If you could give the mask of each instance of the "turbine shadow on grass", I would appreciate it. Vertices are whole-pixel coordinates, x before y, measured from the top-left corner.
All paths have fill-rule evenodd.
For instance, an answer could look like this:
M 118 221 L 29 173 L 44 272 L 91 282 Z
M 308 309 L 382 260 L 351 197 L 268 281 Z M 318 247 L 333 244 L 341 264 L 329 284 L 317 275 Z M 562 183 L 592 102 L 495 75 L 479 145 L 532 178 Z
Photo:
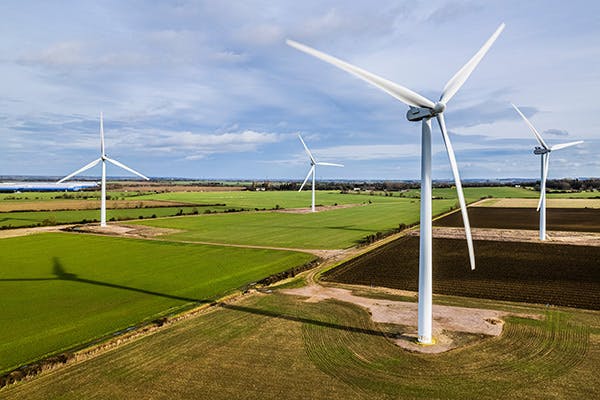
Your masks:
M 389 337 L 384 332 L 376 330 L 357 327 L 349 326 L 323 321 L 302 317 L 281 313 L 254 308 L 236 305 L 232 304 L 220 303 L 219 306 L 226 309 L 243 312 L 274 318 L 304 323 L 329 328 L 352 332 L 357 333 L 383 337 Z
M 188 302 L 201 303 L 210 303 L 214 301 L 210 299 L 199 299 L 188 297 L 174 295 L 138 288 L 106 282 L 82 278 L 73 273 L 67 272 L 58 258 L 54 256 L 53 261 L 53 272 L 54 278 L 14 278 L 0 279 L 0 282 L 19 282 L 42 281 L 51 281 L 55 280 L 68 281 L 107 287 L 124 290 L 176 300 Z

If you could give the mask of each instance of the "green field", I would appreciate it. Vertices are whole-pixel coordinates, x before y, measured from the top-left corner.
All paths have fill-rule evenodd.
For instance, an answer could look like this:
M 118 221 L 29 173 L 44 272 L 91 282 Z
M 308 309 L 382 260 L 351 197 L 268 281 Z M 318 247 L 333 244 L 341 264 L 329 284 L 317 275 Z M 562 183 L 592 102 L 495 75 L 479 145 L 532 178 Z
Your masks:
M 501 308 L 529 314 L 543 314 L 542 321 L 508 316 L 502 336 L 481 341 L 473 345 L 436 355 L 415 354 L 398 348 L 382 335 L 384 327 L 372 322 L 367 311 L 349 304 L 337 302 L 305 303 L 298 298 L 277 294 L 254 296 L 189 320 L 182 321 L 155 333 L 84 362 L 71 365 L 0 391 L 4 399 L 45 399 L 120 398 L 234 399 L 243 398 L 278 399 L 521 399 L 593 399 L 598 393 L 597 369 L 600 365 L 600 335 L 598 314 L 579 310 L 560 310 L 546 311 L 542 308 L 505 305 Z M 461 298 L 436 298 L 455 305 L 466 305 Z M 478 300 L 476 306 L 497 307 L 492 303 Z
M 355 245 L 364 237 L 379 231 L 384 231 L 396 228 L 402 223 L 407 225 L 417 223 L 419 218 L 419 201 L 412 199 L 396 199 L 390 202 L 337 209 L 315 213 L 300 214 L 273 212 L 220 214 L 138 221 L 133 223 L 157 227 L 183 230 L 183 232 L 171 234 L 165 237 L 176 240 L 204 241 L 218 243 L 228 243 L 316 249 L 327 249 L 346 248 Z M 437 200 L 433 202 L 433 215 L 447 211 L 456 204 L 454 200 Z
M 34 200 L 45 201 L 51 201 L 55 199 L 100 199 L 100 190 L 96 191 L 88 191 L 66 192 L 32 192 L 10 193 L 0 193 L 0 201 L 30 201 Z M 114 199 L 126 198 L 138 195 L 140 193 L 136 192 L 109 191 L 108 190 L 107 195 Z
M 11 228 L 40 226 L 43 225 L 51 225 L 87 222 L 94 222 L 100 219 L 100 210 L 68 210 L 70 211 L 8 212 L 0 213 L 0 227 L 6 229 Z M 199 207 L 193 207 L 157 207 L 141 208 L 119 209 L 107 209 L 107 220 L 127 220 L 143 218 L 161 217 L 177 215 L 181 209 L 184 214 L 191 214 L 196 211 L 203 213 L 206 209 L 210 209 L 212 213 L 222 211 L 226 208 L 221 206 Z
M 282 208 L 303 208 L 311 206 L 311 191 L 300 192 L 294 191 L 267 191 L 263 192 L 247 191 L 240 192 L 174 192 L 137 196 L 135 200 L 164 200 L 205 204 L 223 203 L 230 207 L 250 209 L 270 209 L 278 207 Z M 316 191 L 316 204 L 329 206 L 339 204 L 362 204 L 370 202 L 385 203 L 393 202 L 398 199 L 381 196 L 370 196 L 366 193 L 360 194 L 342 194 L 338 191 Z
M 75 234 L 49 233 L 0 240 L 0 294 L 2 301 L 0 322 L 0 373 L 51 353 L 55 353 L 112 333 L 143 321 L 149 320 L 189 305 L 210 301 L 246 284 L 305 263 L 314 257 L 303 253 L 196 245 Z

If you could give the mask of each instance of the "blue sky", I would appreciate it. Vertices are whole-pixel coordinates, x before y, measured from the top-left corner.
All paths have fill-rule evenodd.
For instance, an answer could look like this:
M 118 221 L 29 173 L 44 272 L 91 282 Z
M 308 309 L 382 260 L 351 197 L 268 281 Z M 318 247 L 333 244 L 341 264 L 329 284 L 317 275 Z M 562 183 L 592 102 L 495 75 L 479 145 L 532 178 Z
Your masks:
M 108 154 L 147 175 L 210 178 L 303 179 L 309 167 L 297 136 L 300 132 L 319 160 L 343 163 L 345 168 L 320 168 L 318 178 L 363 179 L 419 179 L 420 125 L 406 120 L 406 105 L 338 69 L 284 45 L 288 37 L 336 56 L 436 100 L 448 79 L 473 55 L 502 21 L 507 24 L 504 32 L 458 94 L 451 101 L 445 114 L 463 178 L 538 177 L 540 161 L 530 152 L 537 142 L 509 104 L 518 104 L 550 144 L 583 139 L 587 143 L 552 155 L 549 177 L 599 176 L 600 118 L 596 96 L 600 91 L 600 3 L 596 1 L 403 1 L 354 2 L 340 1 L 160 1 L 29 1 L 0 3 L 0 73 L 2 85 L 0 108 L 0 174 L 65 175 L 99 156 L 98 115 L 103 110 Z M 436 180 L 452 176 L 439 131 L 435 128 L 433 170 Z M 122 175 L 116 167 L 109 167 L 109 175 Z

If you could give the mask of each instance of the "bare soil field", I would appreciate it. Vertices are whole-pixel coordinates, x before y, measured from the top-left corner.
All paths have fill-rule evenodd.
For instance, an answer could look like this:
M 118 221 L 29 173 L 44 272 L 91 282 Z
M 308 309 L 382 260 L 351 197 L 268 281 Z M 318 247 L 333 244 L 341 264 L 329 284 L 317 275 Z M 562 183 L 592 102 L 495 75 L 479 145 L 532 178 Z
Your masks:
M 600 247 L 559 245 L 555 244 L 490 241 L 474 241 L 477 269 L 470 271 L 465 239 L 433 239 L 433 293 L 492 299 L 575 307 L 600 310 Z M 343 283 L 388 287 L 414 291 L 418 290 L 419 237 L 406 236 L 348 262 L 326 273 L 322 279 Z
M 537 208 L 538 202 L 540 200 L 533 198 L 496 198 L 485 200 L 472 205 L 474 207 L 498 207 Z M 600 199 L 578 199 L 556 198 L 547 198 L 547 208 L 600 208 Z
M 471 226 L 475 228 L 525 229 L 530 230 L 539 230 L 539 215 L 535 208 L 499 207 L 470 207 L 468 212 Z M 600 214 L 599 210 L 587 208 L 558 208 L 547 210 L 547 230 L 556 231 L 600 232 Z M 455 227 L 463 227 L 462 217 L 460 213 L 453 213 L 433 222 L 434 226 Z
M 0 202 L 0 212 L 29 211 L 49 211 L 72 210 L 79 210 L 98 209 L 100 206 L 100 200 L 47 200 L 45 201 L 4 201 Z M 190 206 L 190 204 L 180 202 L 156 200 L 107 200 L 107 209 L 129 209 L 136 208 L 165 207 Z

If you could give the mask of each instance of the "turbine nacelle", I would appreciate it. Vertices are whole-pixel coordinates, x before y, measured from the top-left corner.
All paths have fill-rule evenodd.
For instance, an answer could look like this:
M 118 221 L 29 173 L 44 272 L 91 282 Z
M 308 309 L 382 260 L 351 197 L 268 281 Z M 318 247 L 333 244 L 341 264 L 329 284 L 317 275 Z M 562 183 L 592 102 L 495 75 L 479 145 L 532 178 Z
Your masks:
M 541 155 L 545 154 L 550 153 L 550 151 L 552 150 L 541 147 L 535 147 L 533 151 L 534 154 L 537 155 Z
M 416 122 L 420 121 L 424 119 L 429 119 L 435 116 L 434 112 L 435 111 L 429 108 L 425 108 L 413 107 L 411 106 L 407 112 L 406 116 L 409 121 Z
M 420 121 L 424 119 L 429 119 L 435 116 L 444 112 L 446 108 L 445 104 L 441 102 L 437 102 L 433 108 L 423 107 L 416 107 L 410 106 L 410 107 L 406 115 L 408 120 L 414 122 Z

